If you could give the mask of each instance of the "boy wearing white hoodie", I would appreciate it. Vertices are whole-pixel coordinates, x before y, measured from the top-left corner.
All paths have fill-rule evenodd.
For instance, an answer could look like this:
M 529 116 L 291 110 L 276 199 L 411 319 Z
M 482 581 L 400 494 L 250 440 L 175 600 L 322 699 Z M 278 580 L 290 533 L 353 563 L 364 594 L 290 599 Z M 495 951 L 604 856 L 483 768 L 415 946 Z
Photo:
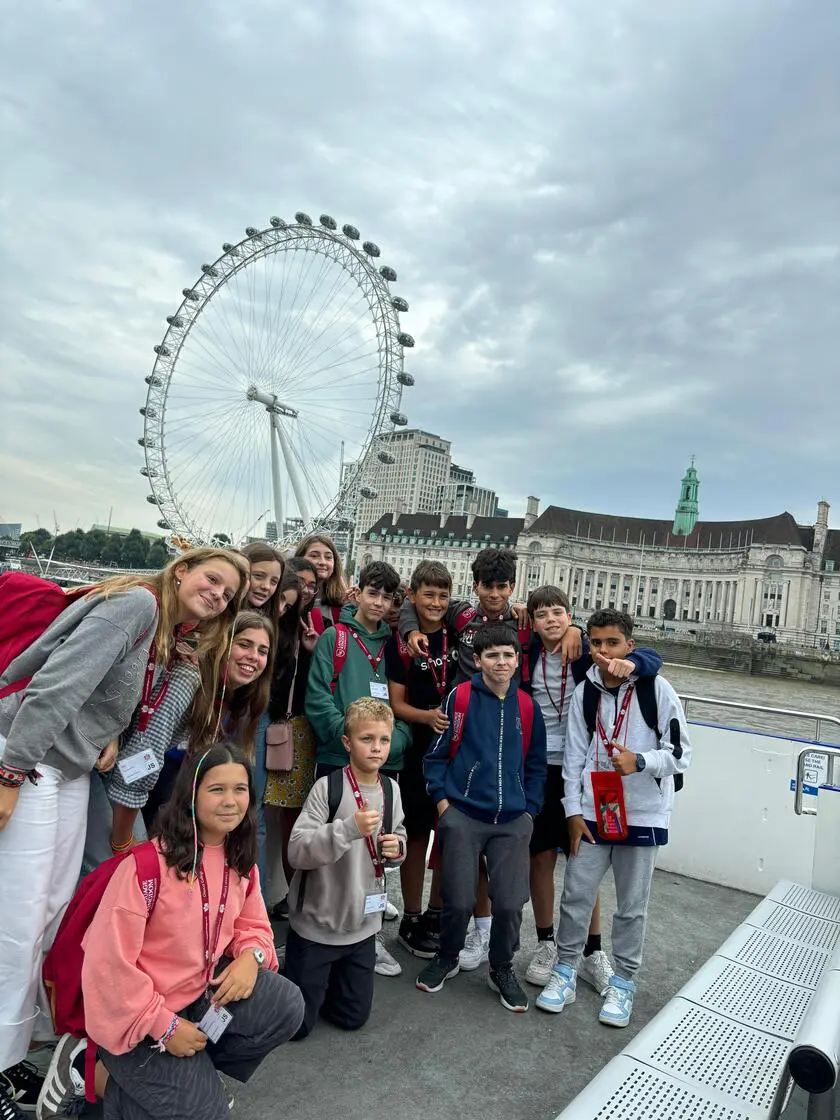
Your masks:
M 690 761 L 690 745 L 683 708 L 671 685 L 661 675 L 654 678 L 658 731 L 648 727 L 638 702 L 635 673 L 625 680 L 616 679 L 594 664 L 574 693 L 568 724 L 563 769 L 565 787 L 564 806 L 568 824 L 571 857 L 567 864 L 556 937 L 557 961 L 547 985 L 535 1002 L 539 1009 L 557 1013 L 576 1000 L 576 963 L 585 944 L 592 909 L 601 881 L 611 866 L 618 900 L 612 926 L 612 947 L 616 973 L 611 979 L 598 1020 L 607 1026 L 626 1027 L 630 1021 L 636 989 L 634 978 L 641 964 L 648 902 L 658 847 L 666 843 L 674 793 L 674 776 L 686 772 Z M 624 659 L 634 647 L 632 619 L 624 612 L 608 609 L 595 612 L 586 627 L 592 654 Z M 584 695 L 594 686 L 598 691 L 593 734 L 588 729 Z

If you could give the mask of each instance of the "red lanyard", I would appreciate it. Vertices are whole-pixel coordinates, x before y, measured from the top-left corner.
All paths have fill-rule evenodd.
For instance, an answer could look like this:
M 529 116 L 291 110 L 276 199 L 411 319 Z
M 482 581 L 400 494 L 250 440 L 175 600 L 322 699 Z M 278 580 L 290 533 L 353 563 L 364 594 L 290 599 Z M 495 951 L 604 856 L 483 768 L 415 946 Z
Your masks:
M 440 677 L 438 675 L 434 660 L 431 656 L 426 658 L 427 664 L 438 692 L 441 698 L 445 695 L 447 686 L 448 652 L 448 635 L 445 627 L 442 632 L 442 665 Z
M 145 672 L 138 721 L 138 729 L 141 734 L 146 730 L 152 717 L 165 698 L 169 686 L 170 666 L 165 667 L 164 674 L 156 695 L 152 698 L 154 685 L 156 654 L 156 643 L 153 639 L 149 651 L 149 656 Z
M 204 943 L 204 955 L 206 970 L 205 983 L 209 983 L 212 977 L 214 959 L 221 933 L 221 929 L 229 890 L 230 870 L 226 860 L 224 870 L 219 906 L 212 944 L 210 938 L 209 897 L 207 882 L 203 866 L 199 870 L 199 882 L 202 904 Z
M 384 642 L 380 650 L 378 656 L 374 659 L 369 650 L 359 637 L 355 630 L 350 630 L 352 636 L 369 661 L 375 677 L 378 673 L 378 668 L 384 652 Z
M 344 770 L 354 796 L 358 809 L 363 810 L 367 807 L 367 803 L 362 796 L 358 783 L 349 765 Z M 384 874 L 384 869 L 377 855 L 376 846 L 372 836 L 368 835 L 365 839 L 370 856 L 374 867 L 375 875 L 377 879 L 381 878 Z M 381 788 L 381 778 L 379 778 L 379 783 Z
M 607 756 L 611 761 L 611 753 L 609 749 L 610 743 L 618 739 L 623 723 L 631 702 L 634 689 L 634 685 L 629 685 L 625 694 L 613 728 L 612 735 L 608 737 L 600 717 L 600 702 L 601 698 L 599 698 L 599 712 L 596 725 L 598 734 L 604 745 Z
M 546 668 L 547 662 L 547 652 L 544 647 L 541 653 L 541 662 L 543 678 L 543 682 L 547 696 L 558 717 L 558 721 L 562 721 L 563 711 L 568 679 L 568 666 L 561 661 L 561 688 L 560 692 L 559 707 L 554 701 L 550 693 L 547 678 Z

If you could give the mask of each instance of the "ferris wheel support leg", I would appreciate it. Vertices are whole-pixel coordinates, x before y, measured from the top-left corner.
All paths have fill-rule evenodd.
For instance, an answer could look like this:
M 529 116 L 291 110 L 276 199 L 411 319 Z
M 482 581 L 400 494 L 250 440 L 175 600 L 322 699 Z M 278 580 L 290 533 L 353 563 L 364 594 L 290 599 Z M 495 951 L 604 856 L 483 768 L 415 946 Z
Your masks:
M 271 469 L 277 539 L 282 540 L 284 536 L 284 520 L 282 496 L 282 480 L 280 470 L 280 450 L 278 443 L 282 438 L 277 416 L 269 412 L 271 429 L 270 436 Z
M 286 468 L 288 472 L 297 502 L 300 515 L 306 524 L 311 520 L 306 488 L 303 484 L 298 468 L 286 435 L 278 418 L 273 417 L 275 421 L 275 429 L 281 445 Z

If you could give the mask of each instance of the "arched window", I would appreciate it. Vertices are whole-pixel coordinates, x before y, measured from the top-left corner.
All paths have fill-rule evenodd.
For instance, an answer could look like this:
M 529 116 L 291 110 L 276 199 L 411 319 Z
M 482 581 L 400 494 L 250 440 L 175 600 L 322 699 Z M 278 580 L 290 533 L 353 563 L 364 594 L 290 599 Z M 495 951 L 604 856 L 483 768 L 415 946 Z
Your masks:
M 768 568 L 777 569 L 783 567 L 783 558 L 777 554 L 771 554 L 766 558 L 765 565 Z

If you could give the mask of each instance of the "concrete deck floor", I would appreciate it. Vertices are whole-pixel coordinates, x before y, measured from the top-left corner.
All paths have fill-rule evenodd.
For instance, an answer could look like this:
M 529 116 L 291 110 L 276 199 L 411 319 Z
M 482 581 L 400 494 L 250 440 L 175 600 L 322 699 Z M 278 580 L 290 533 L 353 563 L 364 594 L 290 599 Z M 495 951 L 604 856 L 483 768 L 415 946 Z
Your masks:
M 602 1027 L 596 1020 L 601 1001 L 595 992 L 582 984 L 577 1004 L 556 1018 L 532 1008 L 523 1016 L 505 1011 L 486 985 L 486 968 L 454 978 L 438 996 L 416 991 L 413 980 L 423 964 L 394 943 L 398 922 L 385 923 L 385 939 L 404 968 L 400 978 L 377 977 L 374 1010 L 368 1026 L 350 1036 L 322 1022 L 307 1040 L 282 1048 L 269 1058 L 247 1086 L 236 1086 L 236 1116 L 253 1120 L 292 1115 L 297 1120 L 322 1120 L 334 1116 L 378 1120 L 553 1120 L 583 1087 L 676 992 L 755 906 L 756 896 L 657 871 L 651 898 L 646 950 L 633 1024 L 622 1032 Z M 536 940 L 530 906 L 525 913 L 519 967 L 523 972 Z M 615 900 L 610 878 L 604 889 L 606 943 Z M 388 876 L 391 899 L 398 905 L 398 876 Z M 283 922 L 278 927 L 278 942 L 286 936 Z M 559 860 L 558 889 L 564 864 Z

